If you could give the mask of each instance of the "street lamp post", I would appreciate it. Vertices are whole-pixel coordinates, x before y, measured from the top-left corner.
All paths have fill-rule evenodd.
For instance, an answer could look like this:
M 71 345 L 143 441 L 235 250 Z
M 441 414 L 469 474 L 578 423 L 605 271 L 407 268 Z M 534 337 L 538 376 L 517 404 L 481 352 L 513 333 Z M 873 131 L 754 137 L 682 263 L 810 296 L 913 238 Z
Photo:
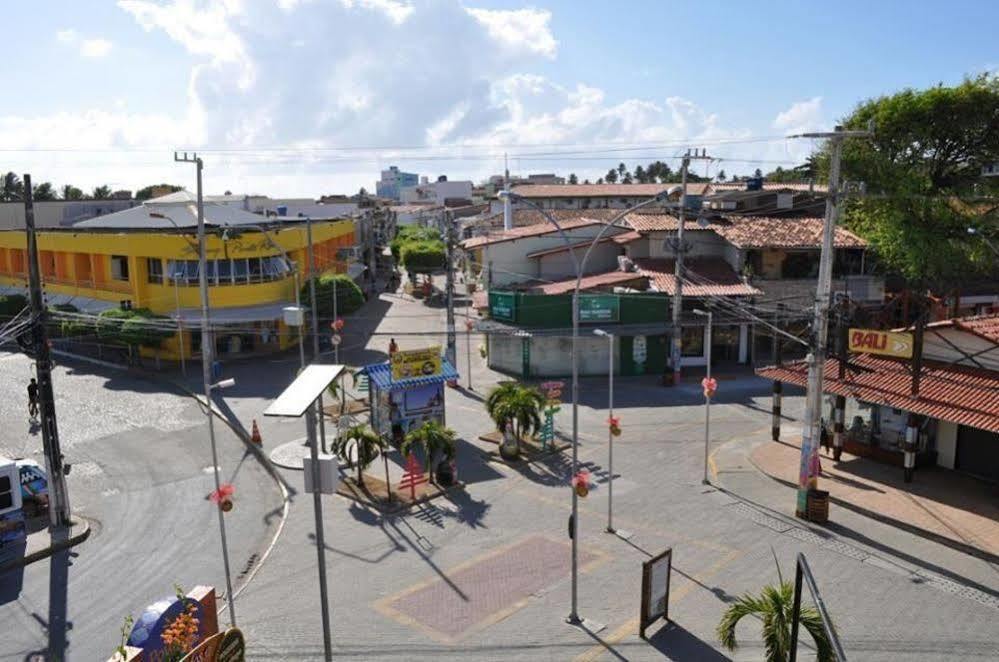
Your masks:
M 571 467 L 572 477 L 578 474 L 578 393 L 579 387 L 578 364 L 579 312 L 579 299 L 582 279 L 586 263 L 593 249 L 600 241 L 606 232 L 627 215 L 652 204 L 665 202 L 673 189 L 661 193 L 650 199 L 621 211 L 606 223 L 587 248 L 582 260 L 578 259 L 574 248 L 558 221 L 545 209 L 530 199 L 509 191 L 501 191 L 497 194 L 501 199 L 520 202 L 534 208 L 555 227 L 561 239 L 567 248 L 575 271 L 576 279 L 572 301 L 572 333 L 570 351 L 571 356 L 572 392 L 572 460 Z M 576 489 L 571 489 L 571 519 L 574 530 L 571 540 L 571 610 L 566 620 L 570 624 L 577 625 L 583 623 L 578 614 L 578 540 L 579 536 L 578 495 Z
M 608 511 L 606 532 L 615 533 L 612 517 L 613 501 L 613 481 L 614 477 L 613 466 L 613 432 L 610 422 L 613 418 L 614 414 L 613 386 L 614 382 L 614 335 L 601 329 L 596 329 L 592 332 L 598 336 L 606 337 L 608 341 L 609 363 L 609 370 L 608 374 L 609 384 L 608 407 Z
M 710 424 L 710 412 L 711 396 L 708 388 L 706 386 L 704 390 L 705 400 L 705 415 L 704 466 L 702 483 L 706 485 L 710 483 L 708 470 L 709 450 Z M 711 381 L 711 336 L 713 315 L 711 311 L 705 311 L 698 309 L 693 309 L 695 314 L 707 317 L 707 323 L 704 336 L 704 342 L 706 346 L 706 380 Z

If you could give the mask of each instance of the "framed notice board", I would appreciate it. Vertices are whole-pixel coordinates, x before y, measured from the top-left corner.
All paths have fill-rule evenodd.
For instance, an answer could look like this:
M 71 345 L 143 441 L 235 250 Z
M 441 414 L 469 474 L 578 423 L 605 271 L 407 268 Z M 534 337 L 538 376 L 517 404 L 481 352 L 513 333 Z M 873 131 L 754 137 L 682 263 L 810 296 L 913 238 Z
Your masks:
M 642 572 L 642 589 L 640 623 L 640 636 L 645 639 L 645 629 L 660 618 L 668 622 L 668 609 L 672 554 L 672 548 L 667 548 L 663 553 L 643 563 Z

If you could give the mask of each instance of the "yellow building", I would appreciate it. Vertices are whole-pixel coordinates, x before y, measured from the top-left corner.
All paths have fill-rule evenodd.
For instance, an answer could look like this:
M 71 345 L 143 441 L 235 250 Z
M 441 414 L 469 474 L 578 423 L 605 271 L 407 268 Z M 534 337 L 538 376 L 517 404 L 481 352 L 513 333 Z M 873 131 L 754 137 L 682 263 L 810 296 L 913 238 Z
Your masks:
M 37 234 L 39 257 L 46 302 L 50 305 L 69 303 L 88 314 L 129 303 L 134 308 L 144 308 L 179 321 L 185 357 L 199 356 L 201 318 L 195 205 L 192 195 L 184 191 L 148 201 L 140 206 L 62 229 L 41 230 Z M 305 219 L 270 219 L 221 204 L 205 203 L 207 273 L 212 326 L 218 356 L 276 350 L 292 345 L 298 336 L 284 325 L 282 308 L 295 302 L 295 282 L 306 282 L 307 231 Z M 346 271 L 346 263 L 337 260 L 338 250 L 355 246 L 355 230 L 353 220 L 312 220 L 312 241 L 317 272 Z M 27 283 L 26 234 L 22 231 L 0 231 L 0 289 L 1 293 L 25 292 Z M 157 350 L 143 348 L 143 353 L 167 359 L 180 359 L 181 337 L 175 334 Z

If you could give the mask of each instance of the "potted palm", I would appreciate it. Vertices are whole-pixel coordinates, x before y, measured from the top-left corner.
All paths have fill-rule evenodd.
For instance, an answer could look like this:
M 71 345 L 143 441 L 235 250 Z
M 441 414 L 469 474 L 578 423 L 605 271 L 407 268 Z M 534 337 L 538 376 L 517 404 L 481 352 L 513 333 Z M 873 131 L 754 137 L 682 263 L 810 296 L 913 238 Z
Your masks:
M 715 631 L 723 646 L 732 651 L 737 650 L 736 626 L 744 616 L 753 615 L 762 620 L 762 630 L 767 662 L 785 662 L 789 659 L 790 649 L 797 643 L 791 641 L 791 633 L 794 593 L 793 582 L 784 581 L 778 564 L 777 570 L 779 582 L 777 586 L 771 585 L 764 586 L 757 597 L 747 593 L 727 608 Z M 823 627 L 822 616 L 814 607 L 801 606 L 800 611 L 800 623 L 814 639 L 817 662 L 833 662 L 834 658 L 831 644 Z
M 452 464 L 456 454 L 456 433 L 452 430 L 435 421 L 427 421 L 407 434 L 401 447 L 402 454 L 406 456 L 416 448 L 421 448 L 427 462 L 427 467 L 431 474 L 432 481 L 441 486 L 448 487 L 454 483 L 455 478 Z
M 388 445 L 386 441 L 367 426 L 359 425 L 350 428 L 339 438 L 334 441 L 332 448 L 333 452 L 344 462 L 353 463 L 357 470 L 357 482 L 360 487 L 364 487 L 363 471 L 381 454 L 387 450 Z M 352 460 L 351 455 L 351 448 L 353 448 L 356 459 Z
M 516 459 L 520 454 L 522 441 L 525 434 L 530 434 L 539 430 L 541 426 L 540 414 L 545 402 L 543 394 L 536 388 L 513 382 L 506 382 L 495 387 L 487 396 L 485 404 L 487 411 L 504 437 L 499 449 L 501 457 L 508 460 Z

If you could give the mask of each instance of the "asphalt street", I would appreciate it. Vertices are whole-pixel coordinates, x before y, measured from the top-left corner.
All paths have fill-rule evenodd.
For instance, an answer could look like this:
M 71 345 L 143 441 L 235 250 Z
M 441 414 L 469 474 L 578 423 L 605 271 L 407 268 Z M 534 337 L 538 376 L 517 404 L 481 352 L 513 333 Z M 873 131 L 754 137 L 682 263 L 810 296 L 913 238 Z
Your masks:
M 0 576 L 0 660 L 21 660 L 49 646 L 47 624 L 51 613 L 57 615 L 61 609 L 49 599 L 50 574 L 65 575 L 65 591 L 53 593 L 56 602 L 64 599 L 68 632 L 64 660 L 104 660 L 118 644 L 118 632 L 126 614 L 137 615 L 149 604 L 174 593 L 174 583 L 188 588 L 199 583 L 225 588 L 216 507 L 205 498 L 214 489 L 206 417 L 194 400 L 175 388 L 126 373 L 82 364 L 60 365 L 54 376 L 58 420 L 66 461 L 72 464 L 68 484 L 73 511 L 91 521 L 91 537 L 65 556 L 66 568 L 58 557 Z M 234 580 L 241 584 L 269 543 L 280 520 L 281 495 L 273 481 L 225 424 L 215 423 L 223 480 L 236 486 L 235 507 L 226 517 Z M 0 453 L 30 457 L 42 462 L 40 433 L 27 422 L 25 388 L 31 364 L 23 355 L 5 354 L 0 359 L 0 414 L 5 426 Z

